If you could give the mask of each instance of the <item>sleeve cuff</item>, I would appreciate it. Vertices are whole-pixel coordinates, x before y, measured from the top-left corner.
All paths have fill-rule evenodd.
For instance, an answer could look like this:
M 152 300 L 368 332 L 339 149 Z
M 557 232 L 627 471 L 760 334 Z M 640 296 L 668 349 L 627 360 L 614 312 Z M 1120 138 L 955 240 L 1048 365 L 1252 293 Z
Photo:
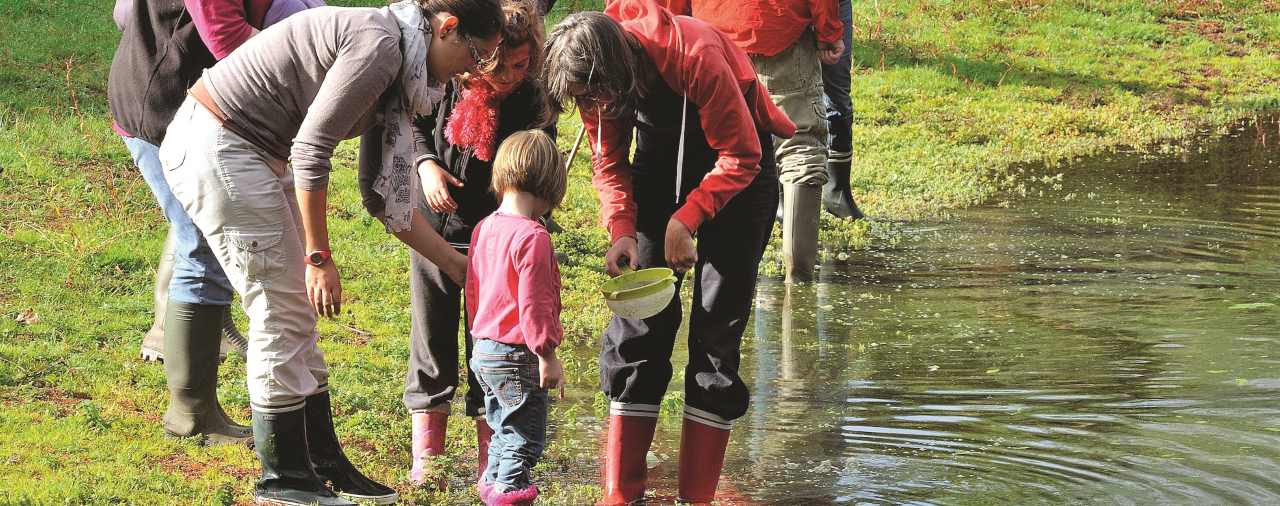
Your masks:
M 673 214 L 672 218 L 681 222 L 689 230 L 691 234 L 695 234 L 702 223 L 707 217 L 703 216 L 700 210 L 688 202 Z
M 637 237 L 635 223 L 619 220 L 610 223 L 609 227 L 610 235 L 610 246 L 619 239 L 625 237 Z

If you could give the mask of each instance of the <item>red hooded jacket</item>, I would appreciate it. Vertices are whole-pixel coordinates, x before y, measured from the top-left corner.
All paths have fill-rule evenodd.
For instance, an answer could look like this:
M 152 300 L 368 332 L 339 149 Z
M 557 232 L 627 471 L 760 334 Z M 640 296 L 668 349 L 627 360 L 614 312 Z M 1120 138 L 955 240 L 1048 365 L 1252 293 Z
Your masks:
M 761 151 L 756 125 L 775 136 L 789 138 L 795 134 L 795 125 L 771 100 L 767 91 L 758 81 L 753 67 L 746 54 L 723 34 L 705 22 L 686 16 L 676 16 L 652 0 L 617 0 L 609 3 L 604 13 L 618 21 L 624 30 L 639 41 L 666 85 L 697 107 L 708 145 L 718 152 L 718 160 L 673 216 L 694 233 L 704 221 L 715 216 L 731 198 L 752 182 L 759 170 Z M 613 241 L 626 236 L 635 236 L 636 208 L 629 157 L 635 117 L 602 118 L 593 109 L 579 111 L 593 148 L 593 182 L 601 203 L 601 218 Z
M 773 56 L 794 45 L 808 27 L 813 26 L 818 41 L 834 45 L 842 38 L 844 27 L 839 17 L 838 0 L 663 0 L 667 8 L 677 15 L 690 15 L 706 21 L 723 32 L 733 41 L 751 55 Z

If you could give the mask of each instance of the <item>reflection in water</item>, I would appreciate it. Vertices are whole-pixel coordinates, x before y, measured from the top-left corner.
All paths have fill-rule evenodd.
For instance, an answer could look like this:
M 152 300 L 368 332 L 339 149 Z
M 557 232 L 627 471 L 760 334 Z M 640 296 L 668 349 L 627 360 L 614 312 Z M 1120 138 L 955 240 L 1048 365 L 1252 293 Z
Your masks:
M 1114 155 L 1072 168 L 1062 180 L 1038 183 L 1010 209 L 991 207 L 963 211 L 944 222 L 915 224 L 898 247 L 859 253 L 845 263 L 824 265 L 818 284 L 788 288 L 778 282 L 763 282 L 744 345 L 743 374 L 752 390 L 752 405 L 735 429 L 722 488 L 761 503 L 978 503 L 1280 504 L 1280 349 L 1276 323 L 1280 313 L 1280 149 L 1260 143 L 1262 131 L 1276 132 L 1275 121 L 1262 129 L 1249 128 L 1178 158 Z M 675 427 L 663 426 L 654 448 L 666 458 L 674 458 L 679 436 Z M 655 487 L 674 491 L 674 465 L 655 470 Z
M 1025 503 L 1074 501 L 1273 504 L 1280 501 L 1280 356 L 1276 356 L 1276 320 L 1280 289 L 1280 151 L 1260 146 L 1250 131 L 1176 161 L 1120 155 L 1072 170 L 1064 182 L 1047 182 L 1013 209 L 987 208 L 961 212 L 951 221 L 922 225 L 902 247 L 859 255 L 843 265 L 827 265 L 817 286 L 787 288 L 779 283 L 761 286 L 752 337 L 753 406 L 737 440 L 742 451 L 726 474 L 740 480 L 743 493 L 765 502 L 940 503 L 971 502 Z

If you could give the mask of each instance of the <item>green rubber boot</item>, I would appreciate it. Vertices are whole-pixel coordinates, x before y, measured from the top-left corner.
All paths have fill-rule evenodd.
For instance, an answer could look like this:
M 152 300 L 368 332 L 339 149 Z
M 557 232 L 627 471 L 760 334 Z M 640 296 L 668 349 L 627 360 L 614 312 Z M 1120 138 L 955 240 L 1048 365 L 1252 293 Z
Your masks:
M 170 397 L 168 408 L 162 420 L 167 433 L 178 437 L 202 436 L 206 445 L 248 443 L 252 438 L 251 428 L 231 421 L 220 406 L 216 392 L 219 351 L 222 321 L 227 310 L 227 306 L 193 304 L 169 301 L 166 308 L 165 331 L 165 347 L 168 353 L 164 363 Z
M 154 323 L 144 336 L 139 355 L 145 361 L 163 362 L 165 357 L 164 322 L 168 297 L 168 290 L 172 277 L 175 259 L 173 249 L 175 238 L 171 227 L 158 266 L 154 291 Z M 242 356 L 247 356 L 247 340 L 236 327 L 228 305 L 222 319 L 222 340 L 219 350 L 219 361 L 225 361 L 229 351 L 233 349 L 238 350 Z
M 785 279 L 786 283 L 811 281 L 814 276 L 818 250 L 818 234 L 822 187 L 799 184 L 783 184 L 783 191 L 783 250 Z
M 140 349 L 139 355 L 145 361 L 156 361 L 163 362 L 164 356 L 164 320 L 166 316 L 166 305 L 168 297 L 168 289 L 172 276 L 174 264 L 173 246 L 175 238 L 171 227 L 166 239 L 156 275 L 156 282 L 153 294 L 154 304 L 154 318 L 152 327 L 145 333 Z

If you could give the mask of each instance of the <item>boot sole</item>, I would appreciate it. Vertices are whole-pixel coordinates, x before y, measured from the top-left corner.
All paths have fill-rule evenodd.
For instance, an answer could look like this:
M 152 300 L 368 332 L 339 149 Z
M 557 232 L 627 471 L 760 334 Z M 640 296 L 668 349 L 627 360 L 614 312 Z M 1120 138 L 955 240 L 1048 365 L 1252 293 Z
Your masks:
M 253 504 L 267 506 L 311 506 L 315 504 L 315 502 L 305 502 L 268 498 L 261 498 L 255 497 Z
M 341 492 L 336 492 L 337 495 L 343 498 L 356 502 L 378 504 L 396 504 L 399 500 L 399 494 L 394 492 L 390 495 L 378 496 L 370 496 Z
M 145 362 L 154 362 L 163 363 L 164 359 L 164 354 L 160 351 L 143 347 L 140 349 L 139 356 Z
M 156 350 L 145 348 L 141 348 L 139 354 L 139 358 L 145 362 L 154 362 L 162 364 L 164 363 L 164 353 Z M 219 363 L 225 363 L 227 356 L 226 354 L 219 354 Z

